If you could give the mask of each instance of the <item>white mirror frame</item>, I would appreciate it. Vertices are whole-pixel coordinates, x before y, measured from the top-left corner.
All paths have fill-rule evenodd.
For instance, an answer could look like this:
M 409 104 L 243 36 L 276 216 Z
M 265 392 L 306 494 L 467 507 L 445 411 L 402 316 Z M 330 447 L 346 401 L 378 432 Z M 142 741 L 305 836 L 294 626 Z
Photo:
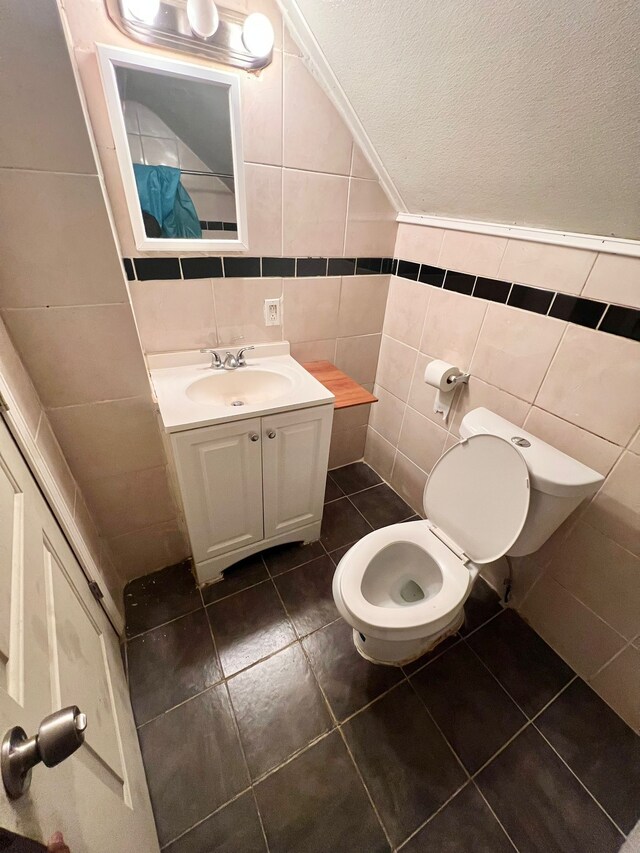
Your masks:
M 177 252 L 218 253 L 247 251 L 248 241 L 244 165 L 241 134 L 240 84 L 237 76 L 205 67 L 142 52 L 98 44 L 97 48 L 100 68 L 110 122 L 132 227 L 137 248 L 141 251 Z M 227 87 L 229 96 L 231 139 L 237 219 L 237 239 L 189 239 L 151 238 L 146 235 L 134 174 L 116 75 L 116 67 L 159 71 L 186 78 L 216 83 Z

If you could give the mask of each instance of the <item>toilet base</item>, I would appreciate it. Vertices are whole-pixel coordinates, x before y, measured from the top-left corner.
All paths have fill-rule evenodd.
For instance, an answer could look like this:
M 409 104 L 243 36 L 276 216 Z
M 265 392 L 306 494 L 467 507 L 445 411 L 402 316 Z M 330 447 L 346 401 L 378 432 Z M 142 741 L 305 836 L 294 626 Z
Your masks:
M 384 640 L 364 635 L 355 629 L 353 629 L 354 644 L 359 654 L 371 663 L 392 666 L 401 666 L 409 663 L 429 652 L 448 637 L 457 632 L 464 622 L 464 611 L 462 607 L 450 623 L 446 627 L 434 634 L 414 640 L 402 641 Z

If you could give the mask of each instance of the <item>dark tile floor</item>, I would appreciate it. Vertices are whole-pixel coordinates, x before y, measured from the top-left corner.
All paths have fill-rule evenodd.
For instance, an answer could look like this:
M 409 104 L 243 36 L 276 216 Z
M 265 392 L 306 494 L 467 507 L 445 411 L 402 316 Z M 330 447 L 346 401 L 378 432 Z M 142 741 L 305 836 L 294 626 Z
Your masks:
M 308 853 L 373 853 L 392 850 L 458 853 L 607 853 L 618 850 L 640 815 L 640 740 L 512 610 L 503 610 L 495 593 L 480 579 L 465 608 L 465 627 L 431 654 L 403 669 L 370 665 L 355 652 L 349 627 L 337 615 L 330 591 L 334 566 L 350 544 L 373 528 L 411 518 L 412 510 L 362 463 L 330 472 L 321 541 L 307 546 L 284 546 L 246 560 L 226 573 L 225 580 L 199 593 L 185 564 L 130 583 L 125 592 L 129 683 L 161 846 L 172 853 Z

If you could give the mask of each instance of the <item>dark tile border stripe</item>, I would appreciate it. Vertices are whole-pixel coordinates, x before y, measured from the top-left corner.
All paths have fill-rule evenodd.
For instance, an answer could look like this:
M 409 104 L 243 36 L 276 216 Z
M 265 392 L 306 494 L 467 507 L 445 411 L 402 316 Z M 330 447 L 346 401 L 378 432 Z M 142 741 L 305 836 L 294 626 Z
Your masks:
M 523 310 L 564 320 L 568 322 L 640 342 L 640 310 L 633 308 L 506 281 L 485 278 L 397 258 L 256 257 L 238 256 L 190 257 L 182 258 L 122 258 L 124 269 L 128 281 L 165 280 L 232 277 L 309 277 L 368 275 L 394 275 L 423 284 L 469 295 L 473 297 L 505 304 Z

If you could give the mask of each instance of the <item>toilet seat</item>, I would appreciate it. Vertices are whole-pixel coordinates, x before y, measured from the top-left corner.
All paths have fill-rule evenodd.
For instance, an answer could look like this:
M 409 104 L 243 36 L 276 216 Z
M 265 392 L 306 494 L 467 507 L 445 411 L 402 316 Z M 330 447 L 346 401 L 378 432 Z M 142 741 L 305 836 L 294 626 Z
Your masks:
M 392 631 L 400 637 L 407 639 L 417 638 L 423 633 L 425 624 L 449 619 L 465 598 L 471 586 L 472 576 L 468 568 L 432 531 L 429 521 L 415 521 L 391 525 L 372 532 L 355 544 L 343 557 L 336 573 L 343 602 L 354 623 L 365 631 L 379 630 L 383 632 Z M 435 595 L 408 607 L 388 607 L 371 603 L 362 592 L 363 579 L 373 559 L 389 546 L 408 542 L 415 544 L 425 552 L 425 559 L 434 560 L 442 576 L 442 586 Z
M 357 630 L 382 639 L 412 640 L 449 625 L 461 608 L 479 571 L 478 565 L 493 561 L 506 553 L 519 536 L 527 517 L 530 498 L 528 468 L 522 456 L 512 443 L 494 435 L 479 434 L 463 440 L 445 452 L 435 465 L 425 487 L 423 503 L 428 520 L 390 525 L 367 534 L 342 557 L 334 577 L 334 598 L 343 615 Z M 424 554 L 424 567 L 436 565 L 441 577 L 441 586 L 420 601 L 403 606 L 379 594 L 384 583 L 393 584 L 402 572 L 401 546 L 416 545 Z M 422 566 L 419 554 L 412 550 L 412 563 L 419 573 Z M 367 572 L 375 572 L 376 595 L 372 595 Z M 386 582 L 384 554 L 387 548 L 389 561 Z

